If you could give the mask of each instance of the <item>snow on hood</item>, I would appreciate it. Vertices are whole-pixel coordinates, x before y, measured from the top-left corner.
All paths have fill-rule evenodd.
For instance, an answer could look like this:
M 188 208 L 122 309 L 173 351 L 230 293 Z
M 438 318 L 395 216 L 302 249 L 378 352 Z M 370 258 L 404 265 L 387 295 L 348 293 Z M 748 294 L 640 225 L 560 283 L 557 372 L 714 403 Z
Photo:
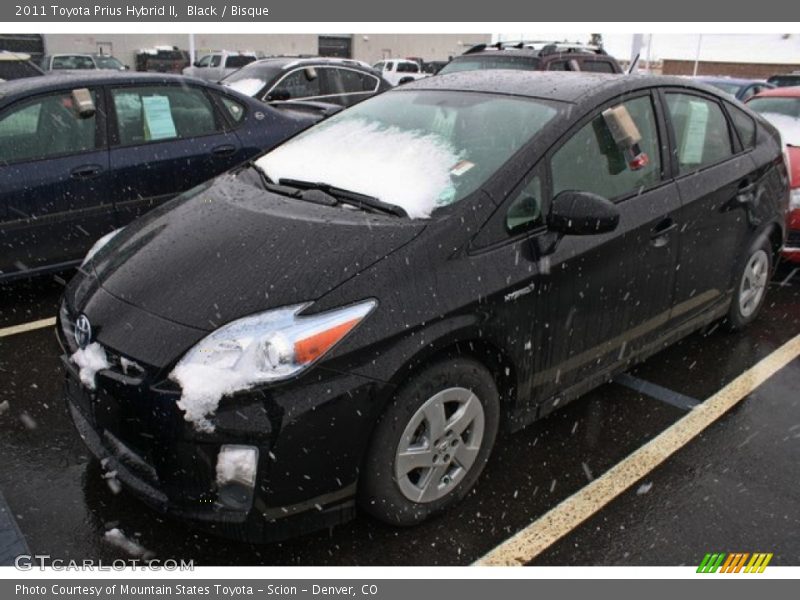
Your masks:
M 225 369 L 217 369 L 208 365 L 188 364 L 178 366 L 170 373 L 169 378 L 181 385 L 182 393 L 177 405 L 184 413 L 184 419 L 192 424 L 197 431 L 209 433 L 213 432 L 215 428 L 210 419 L 215 413 L 222 398 L 250 388 L 256 383 L 248 373 L 235 372 Z
M 79 367 L 79 375 L 81 382 L 90 389 L 94 390 L 96 386 L 95 381 L 95 374 L 99 371 L 110 367 L 104 348 L 95 341 L 84 348 L 77 351 L 71 355 L 70 360 Z
M 800 146 L 800 118 L 792 117 L 784 114 L 765 112 L 760 114 L 777 128 L 781 136 L 784 145 Z
M 371 196 L 403 208 L 411 218 L 427 218 L 437 206 L 448 203 L 454 193 L 450 172 L 461 159 L 451 145 L 435 135 L 419 132 L 403 131 L 396 127 L 384 127 L 362 119 L 350 118 L 321 124 L 270 152 L 257 161 L 258 166 L 274 181 L 293 179 L 323 183 Z
M 229 82 L 225 82 L 222 84 L 229 88 L 248 96 L 252 97 L 264 87 L 265 81 L 255 78 L 247 78 Z

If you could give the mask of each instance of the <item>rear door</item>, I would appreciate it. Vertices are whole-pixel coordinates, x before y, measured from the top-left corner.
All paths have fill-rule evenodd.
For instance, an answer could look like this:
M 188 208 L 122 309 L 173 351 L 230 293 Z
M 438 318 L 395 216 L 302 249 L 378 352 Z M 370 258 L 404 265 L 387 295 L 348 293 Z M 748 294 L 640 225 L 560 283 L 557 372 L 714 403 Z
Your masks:
M 716 98 L 694 91 L 668 90 L 663 95 L 666 114 L 669 120 L 674 176 L 682 202 L 680 213 L 680 252 L 675 291 L 675 306 L 672 319 L 676 325 L 719 303 L 724 303 L 732 283 L 734 265 L 747 242 L 748 230 L 747 202 L 758 179 L 755 163 L 751 157 L 751 149 L 744 148 L 735 135 L 721 104 Z
M 110 164 L 113 175 L 110 185 L 121 225 L 169 198 L 225 171 L 242 161 L 241 143 L 221 112 L 203 88 L 191 85 L 134 85 L 110 87 L 108 95 L 112 118 L 110 133 Z
M 0 111 L 0 271 L 0 275 L 74 262 L 82 257 L 93 242 L 114 227 L 113 205 L 109 200 L 109 158 L 104 134 L 105 114 L 102 95 L 98 89 L 91 89 L 97 110 L 93 116 L 84 119 L 77 114 L 70 90 L 51 92 L 17 102 Z

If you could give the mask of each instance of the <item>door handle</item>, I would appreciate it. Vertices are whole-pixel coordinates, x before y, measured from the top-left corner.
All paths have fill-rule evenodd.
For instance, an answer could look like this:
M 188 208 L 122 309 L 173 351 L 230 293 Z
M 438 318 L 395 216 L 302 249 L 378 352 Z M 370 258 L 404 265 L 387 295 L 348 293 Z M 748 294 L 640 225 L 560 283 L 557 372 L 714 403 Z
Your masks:
M 660 221 L 651 231 L 650 235 L 651 245 L 658 248 L 666 245 L 670 239 L 668 234 L 677 229 L 678 225 L 673 219 L 668 217 Z
M 739 185 L 736 197 L 737 202 L 741 204 L 746 204 L 751 202 L 755 198 L 756 184 L 752 183 L 744 179 Z
M 212 149 L 212 153 L 217 156 L 228 156 L 232 154 L 236 151 L 236 147 L 231 144 L 221 145 L 216 147 Z
M 72 170 L 70 175 L 74 179 L 87 179 L 92 178 L 96 176 L 102 171 L 102 167 L 99 165 L 82 165 Z

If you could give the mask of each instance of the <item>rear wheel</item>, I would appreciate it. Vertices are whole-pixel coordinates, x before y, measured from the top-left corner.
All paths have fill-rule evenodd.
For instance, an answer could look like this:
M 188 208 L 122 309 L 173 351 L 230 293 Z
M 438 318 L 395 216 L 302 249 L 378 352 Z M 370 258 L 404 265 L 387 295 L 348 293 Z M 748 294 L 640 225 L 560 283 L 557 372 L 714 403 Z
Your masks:
M 764 304 L 768 286 L 772 271 L 772 248 L 766 238 L 759 238 L 751 246 L 739 267 L 739 276 L 732 303 L 728 314 L 727 321 L 730 329 L 738 330 L 750 324 L 758 315 Z
M 495 441 L 499 419 L 499 394 L 491 374 L 480 364 L 470 359 L 454 359 L 433 366 L 415 375 L 402 387 L 376 427 L 366 460 L 359 491 L 360 505 L 368 512 L 382 521 L 402 525 L 413 525 L 455 504 L 467 494 L 474 485 L 485 465 Z

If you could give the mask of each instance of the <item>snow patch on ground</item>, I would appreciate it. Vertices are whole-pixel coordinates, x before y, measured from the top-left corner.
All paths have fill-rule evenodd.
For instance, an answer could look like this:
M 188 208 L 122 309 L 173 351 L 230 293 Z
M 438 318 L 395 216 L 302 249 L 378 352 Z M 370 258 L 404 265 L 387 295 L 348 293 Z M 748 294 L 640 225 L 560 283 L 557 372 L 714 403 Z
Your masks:
M 782 114 L 765 112 L 760 114 L 779 130 L 783 144 L 786 145 L 800 146 L 800 119 Z
M 155 554 L 149 551 L 137 542 L 127 537 L 121 529 L 113 528 L 104 533 L 104 539 L 112 545 L 122 550 L 131 556 L 137 558 L 141 558 L 148 560 L 153 558 Z
M 321 125 L 281 146 L 259 159 L 256 164 L 274 181 L 289 179 L 319 182 L 361 193 L 404 208 L 410 218 L 426 218 L 438 206 L 447 203 L 454 192 L 451 180 L 451 171 L 461 159 L 450 144 L 434 134 L 404 131 L 396 127 L 385 127 L 359 119 L 350 118 Z
M 252 97 L 264 87 L 265 83 L 264 81 L 256 78 L 247 78 L 223 84 L 227 87 L 248 96 Z
M 197 431 L 210 433 L 214 431 L 214 425 L 209 419 L 216 411 L 223 396 L 230 395 L 236 392 L 248 389 L 254 385 L 253 378 L 246 373 L 235 372 L 225 369 L 218 369 L 208 365 L 189 364 L 176 366 L 169 377 L 181 386 L 182 395 L 176 406 L 185 412 L 184 419 L 192 423 Z
M 93 342 L 84 348 L 77 351 L 71 356 L 71 361 L 79 367 L 79 371 L 80 381 L 90 389 L 94 390 L 96 386 L 95 381 L 95 375 L 99 371 L 110 367 L 104 348 L 98 342 Z

